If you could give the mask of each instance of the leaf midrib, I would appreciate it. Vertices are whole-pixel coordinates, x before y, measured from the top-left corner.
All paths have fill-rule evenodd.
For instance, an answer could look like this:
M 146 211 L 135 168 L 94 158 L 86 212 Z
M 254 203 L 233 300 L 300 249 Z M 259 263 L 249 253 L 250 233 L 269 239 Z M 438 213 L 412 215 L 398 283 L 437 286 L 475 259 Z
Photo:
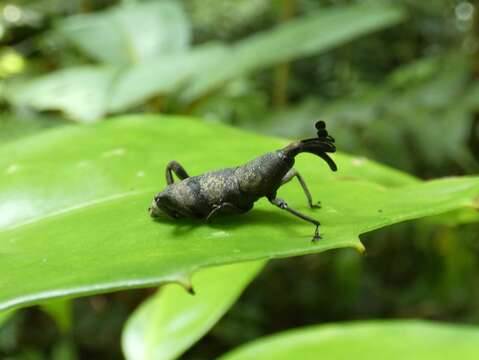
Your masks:
M 131 191 L 120 193 L 118 193 L 103 197 L 93 200 L 86 201 L 81 203 L 66 207 L 60 210 L 50 212 L 43 215 L 35 216 L 27 220 L 24 220 L 12 225 L 8 225 L 2 229 L 0 229 L 0 233 L 6 232 L 17 229 L 24 226 L 32 225 L 39 222 L 69 213 L 83 210 L 97 205 L 101 205 L 121 199 L 153 192 L 158 190 L 155 188 L 147 188 L 147 189 Z

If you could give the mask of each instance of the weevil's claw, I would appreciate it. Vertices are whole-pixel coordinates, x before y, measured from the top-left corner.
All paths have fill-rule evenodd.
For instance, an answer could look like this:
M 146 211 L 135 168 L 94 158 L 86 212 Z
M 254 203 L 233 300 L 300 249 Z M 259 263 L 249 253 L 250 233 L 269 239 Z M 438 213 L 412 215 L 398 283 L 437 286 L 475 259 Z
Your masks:
M 319 225 L 320 224 L 316 225 L 315 233 L 312 240 L 312 243 L 315 243 L 321 239 L 323 238 L 320 236 L 319 229 Z
M 322 238 L 319 234 L 317 235 L 315 234 L 311 242 L 314 244 L 318 242 L 318 241 L 322 239 Z
M 315 208 L 320 209 L 322 207 L 320 202 L 319 201 L 315 204 L 313 204 L 312 203 L 311 208 Z

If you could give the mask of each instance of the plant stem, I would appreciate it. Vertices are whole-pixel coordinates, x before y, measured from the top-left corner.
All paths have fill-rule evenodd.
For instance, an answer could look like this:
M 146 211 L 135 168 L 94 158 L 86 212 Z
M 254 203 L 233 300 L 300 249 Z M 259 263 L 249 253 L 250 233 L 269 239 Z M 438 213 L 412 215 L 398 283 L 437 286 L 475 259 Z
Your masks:
M 273 103 L 276 108 L 282 107 L 286 105 L 288 101 L 287 96 L 287 91 L 290 73 L 290 65 L 288 61 L 279 65 L 275 67 L 274 71 L 273 92 Z M 281 23 L 285 22 L 292 18 L 294 15 L 296 7 L 296 0 L 281 0 L 279 18 Z

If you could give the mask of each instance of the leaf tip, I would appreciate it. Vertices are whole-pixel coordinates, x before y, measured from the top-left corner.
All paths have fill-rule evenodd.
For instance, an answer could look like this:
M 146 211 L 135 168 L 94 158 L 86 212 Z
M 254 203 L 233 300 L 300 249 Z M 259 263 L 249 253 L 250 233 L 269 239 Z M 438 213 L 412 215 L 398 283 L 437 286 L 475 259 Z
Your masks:
M 364 253 L 366 250 L 366 249 L 362 242 L 360 241 L 358 241 L 354 246 L 354 247 L 359 253 L 364 254 Z
M 191 281 L 191 277 L 187 275 L 180 275 L 176 280 L 176 282 L 182 286 L 186 291 L 192 295 L 195 295 L 196 293 L 194 289 Z
M 186 287 L 187 292 L 191 294 L 191 295 L 195 295 L 196 293 L 194 289 L 191 285 L 191 283 L 189 287 Z

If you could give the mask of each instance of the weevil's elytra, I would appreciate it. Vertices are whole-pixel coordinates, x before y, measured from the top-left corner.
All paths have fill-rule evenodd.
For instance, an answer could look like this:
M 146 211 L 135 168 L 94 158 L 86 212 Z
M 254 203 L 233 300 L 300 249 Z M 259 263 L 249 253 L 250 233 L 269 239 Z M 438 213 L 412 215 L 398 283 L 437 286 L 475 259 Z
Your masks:
M 318 221 L 292 208 L 283 200 L 276 196 L 278 188 L 296 177 L 305 193 L 310 208 L 316 208 L 320 206 L 313 203 L 311 194 L 302 176 L 293 167 L 295 158 L 299 153 L 307 152 L 317 155 L 327 162 L 332 171 L 337 171 L 336 165 L 327 153 L 336 152 L 335 141 L 328 133 L 324 121 L 317 121 L 316 126 L 318 137 L 293 142 L 284 148 L 263 155 L 241 166 L 228 168 L 191 177 L 181 165 L 175 161 L 171 161 L 166 168 L 166 175 L 167 187 L 161 192 L 155 196 L 149 210 L 151 217 L 159 217 L 163 215 L 174 219 L 183 218 L 205 218 L 210 223 L 215 217 L 220 216 L 244 213 L 252 209 L 255 202 L 261 197 L 265 197 L 274 205 L 305 221 L 312 223 L 315 227 L 313 242 L 320 239 Z M 173 177 L 173 172 L 181 180 L 175 183 Z

